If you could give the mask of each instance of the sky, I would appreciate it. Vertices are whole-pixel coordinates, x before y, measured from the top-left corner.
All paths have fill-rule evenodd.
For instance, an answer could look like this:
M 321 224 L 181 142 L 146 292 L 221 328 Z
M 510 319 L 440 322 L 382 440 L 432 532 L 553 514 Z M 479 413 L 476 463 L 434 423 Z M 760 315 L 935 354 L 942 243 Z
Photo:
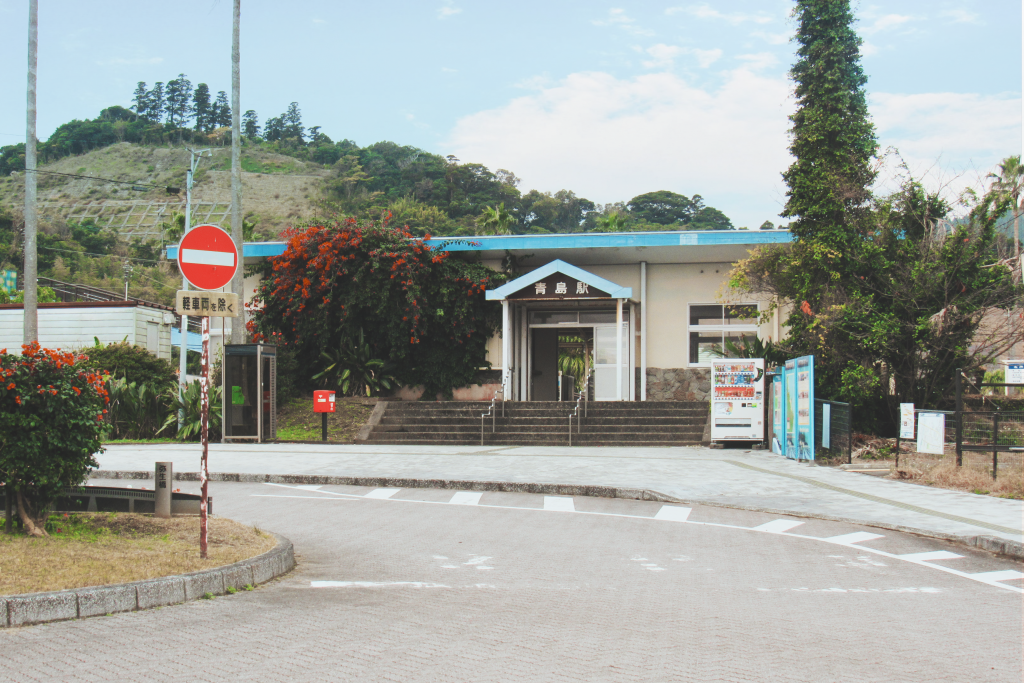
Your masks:
M 409 0 L 277 2 L 242 0 L 242 110 L 257 110 L 261 122 L 298 101 L 306 126 L 319 125 L 333 140 L 348 138 L 364 146 L 383 139 L 512 171 L 522 179 L 521 191 L 569 189 L 598 203 L 622 201 L 654 189 L 700 195 L 742 227 L 780 221 L 786 191 L 780 175 L 790 164 L 787 116 L 795 109 L 788 71 L 794 60 L 792 0 L 656 1 L 531 0 L 503 3 L 463 0 Z M 870 109 L 884 156 L 878 188 L 891 189 L 906 172 L 953 197 L 966 187 L 979 187 L 1004 157 L 1022 152 L 1021 0 L 887 0 L 855 3 Z M 68 119 L 94 117 L 107 105 L 129 106 L 137 82 L 165 82 L 184 72 L 194 84 L 207 82 L 212 91 L 230 90 L 231 0 L 180 0 L 172 6 L 117 0 L 44 0 L 40 3 L 38 135 L 43 140 Z M 0 50 L 0 146 L 24 140 L 27 0 L 0 0 L 0 24 L 7 28 Z

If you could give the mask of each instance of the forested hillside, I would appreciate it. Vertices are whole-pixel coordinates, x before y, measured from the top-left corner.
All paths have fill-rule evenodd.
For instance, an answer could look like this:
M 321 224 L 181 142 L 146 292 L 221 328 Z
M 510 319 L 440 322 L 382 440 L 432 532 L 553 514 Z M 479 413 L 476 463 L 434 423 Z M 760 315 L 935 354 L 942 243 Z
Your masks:
M 244 114 L 242 166 L 247 239 L 274 240 L 283 228 L 308 219 L 339 214 L 375 219 L 390 212 L 392 222 L 407 225 L 413 234 L 456 235 L 735 229 L 726 214 L 705 204 L 700 195 L 659 189 L 604 206 L 564 188 L 554 193 L 524 189 L 516 173 L 385 141 L 362 147 L 352 140 L 333 141 L 316 126 L 305 127 L 299 105 L 293 101 L 281 115 L 268 117 L 262 125 L 255 110 Z M 224 90 L 213 96 L 207 83 L 193 86 L 184 74 L 164 83 L 138 83 L 130 108 L 110 106 L 93 119 L 68 121 L 39 143 L 40 275 L 122 291 L 125 263 L 133 265 L 129 283 L 132 295 L 166 303 L 176 288 L 174 269 L 160 263 L 162 244 L 178 240 L 183 220 L 186 147 L 210 148 L 195 177 L 193 204 L 196 218 L 230 225 L 230 111 Z M 24 190 L 25 145 L 0 147 L 0 269 L 21 269 L 20 244 Z

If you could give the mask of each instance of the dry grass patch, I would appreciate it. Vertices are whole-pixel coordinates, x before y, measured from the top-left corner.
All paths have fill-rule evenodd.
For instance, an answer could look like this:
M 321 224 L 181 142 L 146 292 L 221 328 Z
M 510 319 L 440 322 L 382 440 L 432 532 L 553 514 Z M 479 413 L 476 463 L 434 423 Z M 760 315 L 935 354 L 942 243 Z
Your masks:
M 209 518 L 208 560 L 199 558 L 199 522 L 197 517 L 156 518 L 149 515 L 121 513 L 73 513 L 52 516 L 47 528 L 51 536 L 47 538 L 0 535 L 0 595 L 60 590 L 135 581 L 215 568 L 246 559 L 270 550 L 277 544 L 272 535 L 228 519 Z
M 991 456 L 981 457 L 977 453 L 965 454 L 962 467 L 956 467 L 955 456 L 931 456 L 927 454 L 914 453 L 901 455 L 898 469 L 892 464 L 890 477 L 938 487 L 1006 498 L 1024 499 L 1024 469 L 1019 455 L 1000 453 L 1000 461 L 1004 465 L 998 468 L 998 479 L 992 479 Z

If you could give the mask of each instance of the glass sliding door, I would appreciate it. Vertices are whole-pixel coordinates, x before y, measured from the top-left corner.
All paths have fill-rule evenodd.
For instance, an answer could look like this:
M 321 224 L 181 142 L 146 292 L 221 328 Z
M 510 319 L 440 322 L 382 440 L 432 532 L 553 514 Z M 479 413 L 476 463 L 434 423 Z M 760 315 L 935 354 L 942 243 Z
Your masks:
M 594 397 L 596 401 L 605 401 L 626 400 L 629 395 L 629 385 L 630 349 L 628 343 L 628 323 L 624 323 L 620 328 L 622 343 L 621 365 L 616 363 L 616 325 L 594 325 L 594 361 L 593 365 Z M 622 397 L 617 392 L 616 371 L 621 375 Z

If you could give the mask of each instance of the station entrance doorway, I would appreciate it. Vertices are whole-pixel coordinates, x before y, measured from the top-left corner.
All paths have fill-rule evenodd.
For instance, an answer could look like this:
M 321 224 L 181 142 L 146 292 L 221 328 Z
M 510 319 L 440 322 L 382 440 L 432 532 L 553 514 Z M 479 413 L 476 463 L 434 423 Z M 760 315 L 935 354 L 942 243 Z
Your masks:
M 589 368 L 588 400 L 605 401 L 620 400 L 616 371 L 621 377 L 622 401 L 631 399 L 629 379 L 633 365 L 632 350 L 628 344 L 630 324 L 628 311 L 623 311 L 623 322 L 620 328 L 621 342 L 616 339 L 615 310 L 582 309 L 574 311 L 529 310 L 527 316 L 527 376 L 527 401 L 559 401 L 558 371 L 562 370 L 563 384 L 561 400 L 571 400 L 571 390 L 580 391 Z M 616 364 L 617 343 L 622 344 L 622 364 Z

